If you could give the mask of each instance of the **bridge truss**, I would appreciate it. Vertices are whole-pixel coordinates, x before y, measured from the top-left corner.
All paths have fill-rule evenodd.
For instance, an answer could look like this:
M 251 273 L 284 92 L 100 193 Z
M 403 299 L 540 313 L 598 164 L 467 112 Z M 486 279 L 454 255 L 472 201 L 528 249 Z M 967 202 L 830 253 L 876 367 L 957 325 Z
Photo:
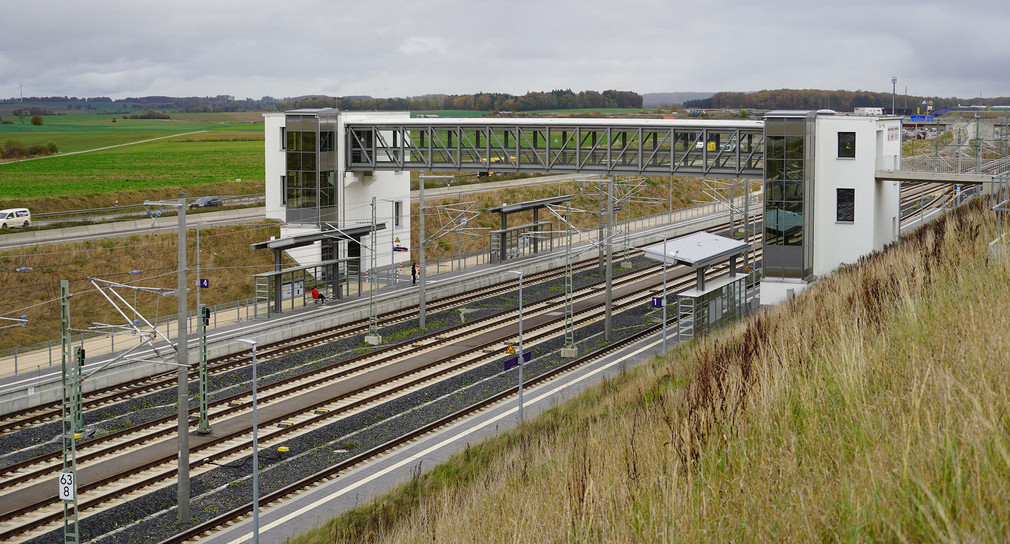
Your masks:
M 647 119 L 482 119 L 414 119 L 391 122 L 347 123 L 345 136 L 346 168 L 351 171 L 402 170 L 540 173 L 595 173 L 604 174 L 763 177 L 763 124 L 759 121 L 694 121 Z

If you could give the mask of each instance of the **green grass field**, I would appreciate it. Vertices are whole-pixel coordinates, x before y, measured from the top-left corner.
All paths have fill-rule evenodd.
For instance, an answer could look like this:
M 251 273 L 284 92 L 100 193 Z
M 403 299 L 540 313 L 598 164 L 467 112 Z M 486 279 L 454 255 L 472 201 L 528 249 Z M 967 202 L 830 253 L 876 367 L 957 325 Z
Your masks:
M 54 141 L 62 154 L 32 160 L 0 163 L 0 207 L 26 206 L 39 213 L 111 205 L 117 201 L 126 204 L 137 204 L 148 198 L 175 197 L 180 189 L 193 196 L 204 194 L 238 194 L 262 192 L 264 176 L 262 115 L 256 113 L 243 114 L 174 114 L 172 120 L 134 120 L 92 115 L 46 117 L 42 126 L 24 124 L 0 125 L 0 142 L 15 138 L 28 144 Z

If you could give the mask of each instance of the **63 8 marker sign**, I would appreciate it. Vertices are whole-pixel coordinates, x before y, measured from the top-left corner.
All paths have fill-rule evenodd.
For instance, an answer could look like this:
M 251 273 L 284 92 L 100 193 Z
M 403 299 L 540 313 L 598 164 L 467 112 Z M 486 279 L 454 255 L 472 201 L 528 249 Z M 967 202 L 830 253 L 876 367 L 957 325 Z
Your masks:
M 60 474 L 59 483 L 59 499 L 65 501 L 71 501 L 75 500 L 76 494 L 76 487 L 75 474 L 72 472 L 64 472 Z

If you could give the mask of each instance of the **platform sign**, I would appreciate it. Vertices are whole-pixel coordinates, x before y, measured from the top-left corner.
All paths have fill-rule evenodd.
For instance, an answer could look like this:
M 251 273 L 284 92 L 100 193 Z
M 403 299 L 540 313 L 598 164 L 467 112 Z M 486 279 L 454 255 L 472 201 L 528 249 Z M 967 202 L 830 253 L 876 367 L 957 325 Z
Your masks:
M 394 252 L 407 252 L 409 248 L 402 246 L 394 246 L 393 249 Z
M 505 361 L 503 367 L 503 371 L 506 371 L 517 366 L 518 366 L 519 358 L 518 356 L 509 359 Z M 523 362 L 527 363 L 531 361 L 532 351 L 527 351 L 523 353 Z
M 622 208 L 623 207 L 619 205 L 615 205 L 613 208 L 613 211 L 620 211 Z
M 199 282 L 198 284 L 200 288 L 209 288 L 209 279 L 203 278 L 202 278 L 198 280 Z
M 76 487 L 75 474 L 72 472 L 64 472 L 60 474 L 58 495 L 60 500 L 65 501 L 74 501 L 76 498 Z
M 663 301 L 664 297 L 660 296 L 654 296 L 652 299 L 652 307 L 657 308 L 659 308 L 663 307 Z
M 295 297 L 300 297 L 304 296 L 304 280 L 298 280 L 293 282 L 283 282 L 281 292 L 282 300 L 289 300 Z

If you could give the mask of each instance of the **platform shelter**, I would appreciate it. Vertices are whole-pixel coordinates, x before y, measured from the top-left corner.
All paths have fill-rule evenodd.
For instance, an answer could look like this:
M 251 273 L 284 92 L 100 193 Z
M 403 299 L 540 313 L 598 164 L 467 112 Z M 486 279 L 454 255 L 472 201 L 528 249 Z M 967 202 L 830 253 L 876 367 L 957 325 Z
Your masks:
M 540 209 L 553 205 L 560 205 L 572 200 L 573 195 L 562 195 L 560 196 L 512 204 L 505 204 L 501 206 L 487 209 L 491 213 L 498 213 L 501 219 L 501 229 L 490 231 L 490 261 L 495 264 L 527 254 L 535 254 L 544 249 L 548 251 L 553 250 L 553 238 L 547 236 L 549 247 L 543 248 L 541 237 L 552 230 L 554 221 L 540 221 L 539 216 Z M 509 227 L 508 222 L 509 215 L 532 210 L 533 219 L 531 223 Z
M 364 253 L 362 238 L 371 235 L 372 225 L 366 225 L 345 229 L 330 228 L 322 231 L 283 237 L 251 244 L 251 249 L 270 249 L 274 256 L 274 271 L 256 275 L 257 297 L 258 302 L 267 302 L 271 312 L 281 313 L 283 301 L 298 297 L 299 286 L 304 288 L 308 277 L 316 284 L 326 284 L 331 297 L 338 299 L 349 293 L 352 279 L 357 282 L 357 292 L 361 294 L 363 279 L 362 270 L 367 268 L 362 262 Z M 342 240 L 347 242 L 347 257 L 326 259 L 316 264 L 282 269 L 282 252 L 317 244 L 322 245 L 321 254 L 331 256 L 336 255 L 335 245 Z M 385 223 L 376 223 L 375 231 L 385 230 Z
M 745 242 L 705 232 L 698 232 L 642 248 L 645 257 L 674 265 L 684 265 L 692 267 L 696 272 L 696 286 L 677 293 L 678 342 L 697 336 L 704 336 L 707 332 L 740 318 L 747 304 L 747 274 L 737 272 L 737 258 L 746 255 L 749 245 Z M 706 278 L 712 267 L 729 262 L 726 273 Z

